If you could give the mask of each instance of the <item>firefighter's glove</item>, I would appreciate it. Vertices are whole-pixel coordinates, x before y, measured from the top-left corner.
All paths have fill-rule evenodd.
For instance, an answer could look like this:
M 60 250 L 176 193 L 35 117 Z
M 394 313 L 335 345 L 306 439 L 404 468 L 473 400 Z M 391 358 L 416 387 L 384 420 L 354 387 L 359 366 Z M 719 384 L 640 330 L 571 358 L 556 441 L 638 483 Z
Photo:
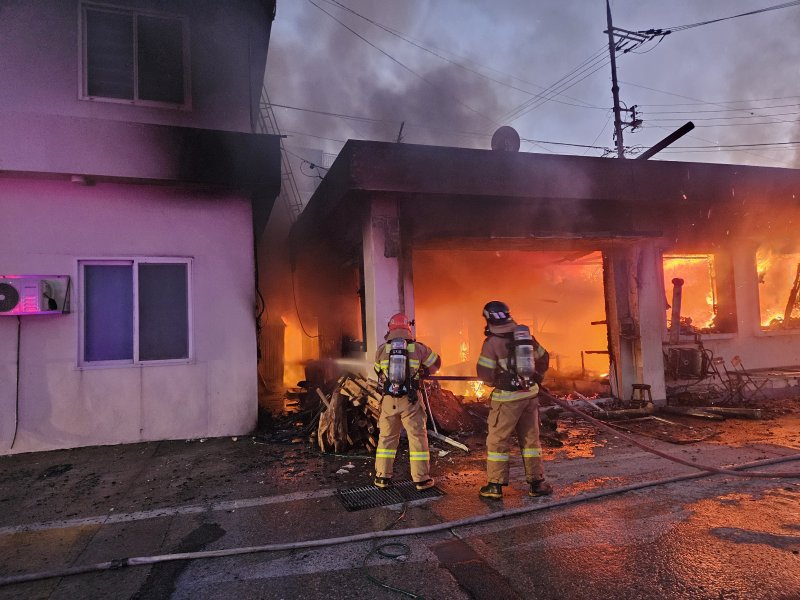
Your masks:
M 537 371 L 534 371 L 531 377 L 531 380 L 537 384 L 541 384 L 543 380 L 544 376 L 544 375 Z

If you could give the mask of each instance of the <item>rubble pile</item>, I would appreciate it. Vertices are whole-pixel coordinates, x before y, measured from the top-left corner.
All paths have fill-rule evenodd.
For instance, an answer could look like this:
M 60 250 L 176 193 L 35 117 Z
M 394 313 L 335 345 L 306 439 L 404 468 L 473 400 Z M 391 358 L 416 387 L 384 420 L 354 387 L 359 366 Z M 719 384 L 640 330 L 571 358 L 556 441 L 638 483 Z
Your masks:
M 443 389 L 437 381 L 423 381 L 423 391 L 427 396 L 427 404 L 430 409 L 431 415 L 437 426 L 438 430 L 444 433 L 454 433 L 471 431 L 475 429 L 475 420 L 467 411 L 459 397 L 447 389 Z
M 378 424 L 382 394 L 377 382 L 355 374 L 348 374 L 340 377 L 331 393 L 326 395 L 317 387 L 316 393 L 322 403 L 316 424 L 312 429 L 309 440 L 312 445 L 319 448 L 323 452 L 334 452 L 339 453 L 354 449 L 363 449 L 373 454 L 378 444 Z
M 383 393 L 377 381 L 356 374 L 348 373 L 340 377 L 328 395 L 318 387 L 312 392 L 321 403 L 317 415 L 311 423 L 310 443 L 322 451 L 340 453 L 352 450 L 364 450 L 373 454 L 378 444 L 380 408 Z M 459 397 L 442 387 L 435 381 L 424 381 L 420 393 L 420 402 L 424 402 L 435 427 L 429 430 L 435 435 L 476 431 L 476 418 L 466 410 Z

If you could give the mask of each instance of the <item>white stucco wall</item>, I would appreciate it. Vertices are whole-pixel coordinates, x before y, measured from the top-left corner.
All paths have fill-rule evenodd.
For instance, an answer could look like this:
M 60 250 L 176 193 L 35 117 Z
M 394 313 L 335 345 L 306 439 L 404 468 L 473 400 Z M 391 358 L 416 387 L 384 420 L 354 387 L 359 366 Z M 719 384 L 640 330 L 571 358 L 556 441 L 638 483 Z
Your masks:
M 85 187 L 65 181 L 0 177 L 0 274 L 62 274 L 72 276 L 71 314 L 21 317 L 19 414 L 16 419 L 17 318 L 0 316 L 0 454 L 90 445 L 242 434 L 252 430 L 256 423 L 257 403 L 253 246 L 250 200 L 243 195 L 169 186 L 105 183 Z M 135 256 L 192 257 L 191 296 L 193 355 L 190 364 L 79 368 L 79 315 L 83 303 L 77 284 L 79 259 Z M 14 448 L 10 448 L 16 422 L 17 432 Z

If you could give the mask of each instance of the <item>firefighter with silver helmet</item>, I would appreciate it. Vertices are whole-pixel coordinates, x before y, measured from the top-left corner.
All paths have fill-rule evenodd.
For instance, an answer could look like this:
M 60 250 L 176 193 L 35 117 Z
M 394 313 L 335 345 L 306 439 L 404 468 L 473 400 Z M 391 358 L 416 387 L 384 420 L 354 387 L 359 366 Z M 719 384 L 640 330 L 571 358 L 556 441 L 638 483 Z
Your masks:
M 376 351 L 375 370 L 384 392 L 379 423 L 380 434 L 376 451 L 374 486 L 381 488 L 390 488 L 393 472 L 393 466 L 402 429 L 406 430 L 409 447 L 411 475 L 417 489 L 421 491 L 432 487 L 436 484 L 430 476 L 430 460 L 427 433 L 427 412 L 419 394 L 420 375 L 436 373 L 442 363 L 438 354 L 414 339 L 411 329 L 411 322 L 405 314 L 397 313 L 389 321 L 384 344 Z
M 491 394 L 491 407 L 488 420 L 487 451 L 487 484 L 479 490 L 480 497 L 502 499 L 502 486 L 508 484 L 511 434 L 516 432 L 531 497 L 552 494 L 552 485 L 545 480 L 539 431 L 539 411 L 537 395 L 545 372 L 549 366 L 549 354 L 532 336 L 527 326 L 518 324 L 512 319 L 508 305 L 499 301 L 491 301 L 484 306 L 483 315 L 486 320 L 485 339 L 477 365 L 477 374 L 480 380 L 494 388 Z

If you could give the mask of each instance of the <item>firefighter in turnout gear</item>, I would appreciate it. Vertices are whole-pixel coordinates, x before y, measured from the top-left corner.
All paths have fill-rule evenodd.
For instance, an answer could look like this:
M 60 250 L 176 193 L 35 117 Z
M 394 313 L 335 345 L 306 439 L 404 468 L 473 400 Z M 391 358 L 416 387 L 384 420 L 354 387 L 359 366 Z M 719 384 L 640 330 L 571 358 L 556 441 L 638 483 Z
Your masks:
M 486 336 L 477 365 L 477 374 L 480 380 L 494 388 L 491 394 L 491 407 L 488 419 L 487 454 L 487 474 L 488 484 L 480 489 L 479 493 L 483 498 L 502 499 L 502 486 L 507 485 L 509 476 L 510 440 L 512 433 L 516 432 L 531 497 L 552 494 L 552 486 L 544 478 L 542 455 L 539 433 L 539 414 L 537 397 L 543 376 L 549 365 L 549 354 L 531 335 L 527 326 L 517 324 L 511 317 L 508 306 L 504 302 L 493 301 L 486 304 L 482 311 L 487 323 L 485 331 Z
M 436 373 L 441 364 L 441 358 L 436 353 L 423 344 L 414 340 L 411 329 L 411 322 L 405 314 L 396 314 L 389 320 L 385 344 L 378 348 L 374 367 L 384 391 L 379 422 L 380 434 L 376 451 L 374 486 L 387 489 L 391 484 L 394 462 L 402 428 L 406 430 L 409 445 L 411 477 L 419 491 L 433 487 L 435 483 L 429 474 L 430 462 L 427 433 L 427 412 L 418 392 L 420 375 Z

